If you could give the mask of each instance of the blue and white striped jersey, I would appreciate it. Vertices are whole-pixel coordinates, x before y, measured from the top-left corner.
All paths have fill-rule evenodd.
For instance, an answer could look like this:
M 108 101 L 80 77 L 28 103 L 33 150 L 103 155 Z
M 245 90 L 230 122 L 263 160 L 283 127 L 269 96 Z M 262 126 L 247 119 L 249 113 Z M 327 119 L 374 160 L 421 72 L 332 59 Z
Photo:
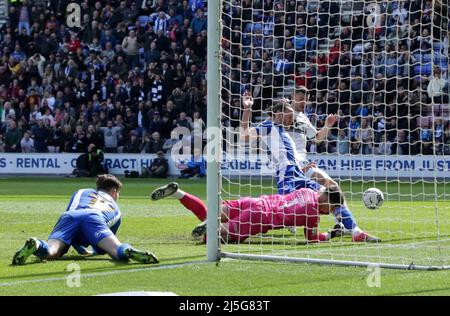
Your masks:
M 121 218 L 121 213 L 118 205 L 110 195 L 106 193 L 101 191 L 97 191 L 93 189 L 81 189 L 74 193 L 66 209 L 66 211 L 85 209 L 94 210 L 99 212 L 104 219 L 108 227 L 114 226 Z
M 284 180 L 285 175 L 293 173 L 302 173 L 299 167 L 301 162 L 305 160 L 304 155 L 297 150 L 295 142 L 282 125 L 274 124 L 272 120 L 267 119 L 263 122 L 254 128 L 261 138 L 263 150 L 267 150 L 267 154 L 269 154 L 272 160 L 275 169 L 278 182 L 280 182 Z

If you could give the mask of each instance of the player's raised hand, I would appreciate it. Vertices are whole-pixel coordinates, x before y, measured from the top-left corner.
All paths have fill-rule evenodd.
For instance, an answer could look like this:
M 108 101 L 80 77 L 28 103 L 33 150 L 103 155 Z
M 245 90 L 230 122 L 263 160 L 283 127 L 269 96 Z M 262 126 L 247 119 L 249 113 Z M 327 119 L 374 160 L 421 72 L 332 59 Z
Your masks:
M 336 114 L 331 114 L 327 116 L 326 121 L 325 123 L 327 127 L 331 127 L 336 123 L 338 118 Z
M 249 91 L 245 91 L 243 95 L 243 101 L 244 109 L 250 109 L 253 105 L 254 102 L 252 97 Z

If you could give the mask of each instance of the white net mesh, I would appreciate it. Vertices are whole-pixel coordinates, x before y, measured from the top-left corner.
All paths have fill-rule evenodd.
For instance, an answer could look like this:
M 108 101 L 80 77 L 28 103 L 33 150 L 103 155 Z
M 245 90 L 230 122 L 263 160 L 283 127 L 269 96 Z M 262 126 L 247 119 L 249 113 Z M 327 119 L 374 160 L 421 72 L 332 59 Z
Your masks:
M 283 98 L 289 98 L 296 113 L 303 112 L 319 134 L 311 138 L 306 127 L 294 128 L 284 126 L 302 154 L 302 146 L 309 161 L 315 161 L 341 188 L 358 227 L 354 230 L 348 229 L 343 237 L 337 237 L 326 243 L 306 243 L 302 228 L 295 232 L 287 227 L 252 221 L 242 222 L 231 233 L 227 223 L 235 213 L 222 220 L 223 238 L 235 242 L 222 245 L 221 252 L 227 255 L 267 255 L 285 258 L 302 258 L 389 264 L 445 267 L 450 265 L 450 207 L 447 180 L 450 176 L 450 143 L 448 83 L 448 52 L 449 10 L 448 1 L 309 1 L 287 0 L 222 0 L 221 25 L 222 33 L 221 76 L 222 121 L 224 157 L 221 178 L 221 200 L 232 200 L 278 193 L 281 152 L 267 146 L 263 139 L 246 142 L 239 139 L 243 132 L 239 127 L 245 124 L 243 95 L 247 92 L 254 98 L 250 111 L 250 127 L 260 126 L 267 118 L 267 109 Z M 384 204 L 377 210 L 365 209 L 361 195 L 369 187 L 379 188 L 384 194 Z M 319 228 L 323 233 L 335 225 L 334 216 L 322 216 Z M 356 236 L 363 231 L 380 238 L 383 242 L 369 243 L 366 237 L 361 243 Z M 244 230 L 250 226 L 250 238 L 229 237 Z M 327 116 L 336 113 L 337 121 L 328 129 Z M 254 205 L 240 204 L 252 214 L 260 214 Z M 308 91 L 306 102 L 302 102 L 302 94 L 300 86 Z M 284 108 L 281 123 L 288 114 Z

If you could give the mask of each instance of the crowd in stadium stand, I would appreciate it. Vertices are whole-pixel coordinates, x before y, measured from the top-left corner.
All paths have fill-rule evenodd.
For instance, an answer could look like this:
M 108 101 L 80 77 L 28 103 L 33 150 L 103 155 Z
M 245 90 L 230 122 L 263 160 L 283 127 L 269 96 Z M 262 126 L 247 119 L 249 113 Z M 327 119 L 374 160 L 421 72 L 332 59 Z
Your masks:
M 257 101 L 255 112 L 267 108 L 273 97 L 285 96 L 286 85 L 292 78 L 297 86 L 306 86 L 310 91 L 310 102 L 305 111 L 317 128 L 324 125 L 326 114 L 337 113 L 340 118 L 337 126 L 326 141 L 320 143 L 310 142 L 307 151 L 320 153 L 324 152 L 344 154 L 450 154 L 450 138 L 448 92 L 448 47 L 449 13 L 447 8 L 432 8 L 432 0 L 390 1 L 352 1 L 347 4 L 355 8 L 359 2 L 363 7 L 360 14 L 344 15 L 337 1 L 312 1 L 242 0 L 243 10 L 238 10 L 230 6 L 231 1 L 226 2 L 223 19 L 226 26 L 223 39 L 224 57 L 222 92 L 226 104 L 224 122 L 232 126 L 238 125 L 239 113 L 236 101 L 243 90 L 250 90 Z M 378 9 L 374 10 L 374 4 L 378 5 Z
M 23 0 L 11 4 L 8 21 L 1 30 L 0 55 L 0 151 L 13 152 L 86 152 L 89 145 L 94 144 L 105 152 L 156 153 L 169 150 L 174 142 L 171 132 L 177 125 L 191 129 L 205 127 L 206 107 L 206 0 L 160 0 L 156 1 L 126 0 L 73 1 L 81 4 L 81 27 L 68 27 L 65 11 L 70 0 L 35 1 Z
M 7 23 L 0 30 L 0 152 L 86 152 L 89 145 L 94 144 L 105 152 L 146 153 L 168 152 L 177 140 L 177 134 L 170 133 L 176 127 L 205 129 L 206 109 L 206 0 L 95 0 L 73 1 L 81 4 L 81 27 L 67 27 L 65 11 L 69 0 L 17 0 L 11 4 Z M 262 0 L 224 0 L 222 47 L 224 51 L 222 66 L 223 121 L 225 125 L 239 126 L 242 92 L 250 90 L 255 99 L 254 112 L 263 111 L 274 98 L 282 97 L 284 87 L 294 84 L 307 86 L 310 90 L 310 102 L 305 110 L 313 123 L 320 128 L 327 113 L 339 113 L 340 120 L 327 141 L 319 143 L 310 142 L 308 151 L 347 154 L 450 154 L 450 139 L 448 93 L 448 12 L 438 12 L 431 21 L 431 0 L 380 1 L 379 23 L 374 26 L 366 26 L 370 8 L 366 6 L 364 15 L 355 15 L 345 19 L 336 1 Z M 238 10 L 232 3 L 241 3 L 244 9 Z

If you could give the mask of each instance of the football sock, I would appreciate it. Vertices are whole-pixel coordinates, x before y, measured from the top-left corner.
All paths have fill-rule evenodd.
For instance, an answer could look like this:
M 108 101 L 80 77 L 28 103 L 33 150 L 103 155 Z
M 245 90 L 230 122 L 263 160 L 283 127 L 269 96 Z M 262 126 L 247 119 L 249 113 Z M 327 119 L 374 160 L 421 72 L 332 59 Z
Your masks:
M 172 195 L 173 197 L 180 200 L 184 197 L 186 193 L 183 191 L 179 189 L 174 193 Z
M 117 259 L 122 260 L 128 260 L 129 258 L 125 251 L 126 250 L 132 247 L 128 244 L 124 243 L 119 246 L 117 250 Z
M 38 257 L 41 258 L 46 258 L 48 255 L 48 243 L 42 240 L 38 240 L 37 244 L 36 245 L 36 250 L 33 254 Z
M 197 217 L 200 221 L 204 221 L 206 218 L 207 213 L 207 209 L 204 203 L 197 197 L 187 193 L 181 191 L 184 195 L 179 199 L 181 203 Z M 179 190 L 178 189 L 177 194 Z
M 352 231 L 352 236 L 354 236 L 358 235 L 363 232 L 358 226 L 355 226 Z

